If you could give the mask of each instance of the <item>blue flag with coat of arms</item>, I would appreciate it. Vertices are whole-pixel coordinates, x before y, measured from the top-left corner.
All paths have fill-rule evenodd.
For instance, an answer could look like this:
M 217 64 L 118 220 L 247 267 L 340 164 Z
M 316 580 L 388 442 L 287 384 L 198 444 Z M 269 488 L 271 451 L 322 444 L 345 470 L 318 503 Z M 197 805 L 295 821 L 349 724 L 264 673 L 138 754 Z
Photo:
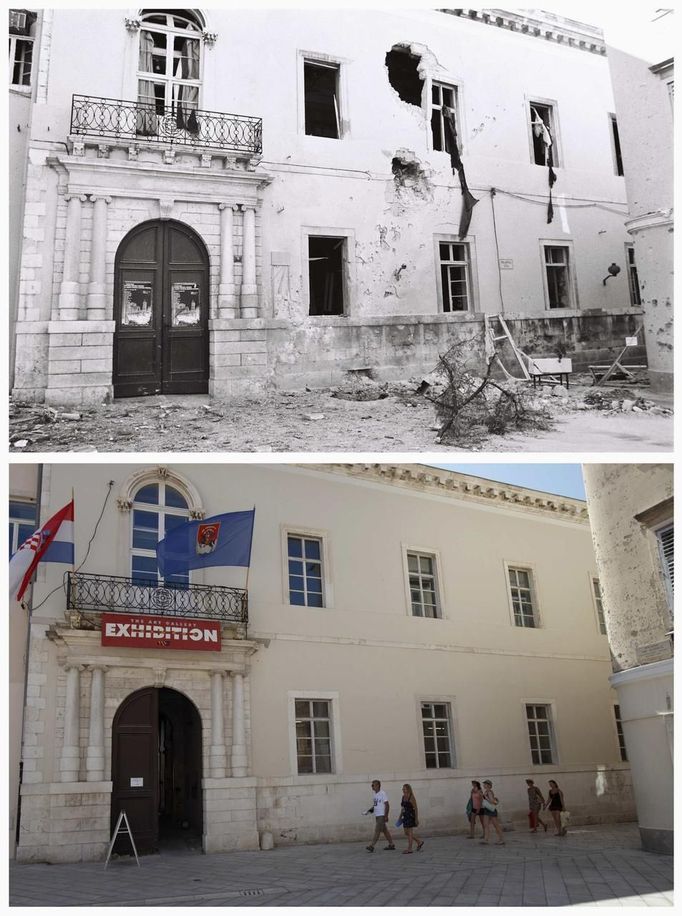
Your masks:
M 249 567 L 255 514 L 254 510 L 227 513 L 200 520 L 190 521 L 173 529 L 157 546 L 157 561 L 161 575 L 167 577 L 197 568 L 216 566 L 236 566 Z

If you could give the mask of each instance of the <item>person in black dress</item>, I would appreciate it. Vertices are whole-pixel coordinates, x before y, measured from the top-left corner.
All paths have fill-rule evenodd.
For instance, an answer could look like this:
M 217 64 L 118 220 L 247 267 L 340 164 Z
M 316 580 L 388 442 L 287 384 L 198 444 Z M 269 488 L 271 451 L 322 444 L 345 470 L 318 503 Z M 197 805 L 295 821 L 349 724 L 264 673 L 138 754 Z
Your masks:
M 414 828 L 418 827 L 418 813 L 417 802 L 411 787 L 408 783 L 403 786 L 403 793 L 401 801 L 401 809 L 400 822 L 403 828 L 408 841 L 408 847 L 402 854 L 411 854 L 413 851 L 412 847 L 414 841 L 418 852 L 423 847 L 424 843 L 414 832 Z
M 561 825 L 561 812 L 565 810 L 565 806 L 563 794 L 555 780 L 549 780 L 548 801 L 546 805 L 547 809 L 549 810 L 555 825 L 555 836 L 561 836 L 566 835 L 566 828 Z

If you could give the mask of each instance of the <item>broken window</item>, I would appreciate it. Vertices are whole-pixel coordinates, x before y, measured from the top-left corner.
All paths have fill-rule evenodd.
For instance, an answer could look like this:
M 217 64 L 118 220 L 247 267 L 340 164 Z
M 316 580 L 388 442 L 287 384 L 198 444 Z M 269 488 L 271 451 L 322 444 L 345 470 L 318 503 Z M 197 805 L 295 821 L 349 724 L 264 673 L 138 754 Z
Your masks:
M 385 62 L 388 72 L 389 83 L 403 101 L 421 107 L 424 82 L 419 73 L 418 69 L 421 59 L 418 55 L 412 54 L 408 48 L 396 46 L 386 53 Z
M 634 307 L 641 305 L 641 296 L 637 268 L 635 260 L 635 254 L 634 245 L 630 244 L 626 246 L 628 275 L 629 289 L 631 305 Z
M 338 98 L 338 88 L 339 68 L 337 64 L 330 64 L 318 62 L 304 61 L 305 130 L 306 135 L 334 138 L 340 138 L 340 124 Z
M 439 246 L 443 310 L 444 312 L 463 311 L 469 310 L 471 298 L 470 287 L 470 260 L 469 247 L 468 243 L 440 241 Z
M 612 148 L 614 159 L 615 174 L 619 176 L 624 176 L 622 156 L 617 121 L 615 114 L 610 114 L 609 117 L 611 130 L 612 144 Z
M 24 10 L 9 10 L 9 57 L 10 85 L 14 88 L 30 88 L 32 69 L 34 42 L 33 30 L 37 17 L 36 13 Z
M 534 102 L 530 102 L 530 117 L 533 152 L 533 163 L 545 166 L 550 164 L 550 150 L 553 166 L 559 166 L 558 152 L 556 143 L 554 109 L 551 105 Z
M 445 132 L 443 107 L 452 114 L 458 133 L 459 129 L 457 124 L 456 107 L 456 87 L 433 81 L 431 90 L 432 98 L 432 104 L 431 125 L 433 149 L 437 151 L 450 151 Z
M 138 114 L 137 133 L 150 135 L 157 134 L 159 127 L 159 118 L 169 116 L 173 118 L 178 128 L 187 130 L 191 133 L 198 133 L 199 128 L 196 116 L 199 102 L 200 76 L 201 30 L 191 11 L 154 11 L 143 11 L 139 42 L 138 67 Z
M 344 270 L 346 239 L 341 237 L 309 236 L 308 242 L 310 303 L 309 314 L 315 316 L 344 315 Z
M 569 251 L 568 246 L 554 245 L 545 245 L 544 250 L 544 256 L 547 285 L 548 305 L 549 309 L 560 308 L 572 308 L 572 302 Z

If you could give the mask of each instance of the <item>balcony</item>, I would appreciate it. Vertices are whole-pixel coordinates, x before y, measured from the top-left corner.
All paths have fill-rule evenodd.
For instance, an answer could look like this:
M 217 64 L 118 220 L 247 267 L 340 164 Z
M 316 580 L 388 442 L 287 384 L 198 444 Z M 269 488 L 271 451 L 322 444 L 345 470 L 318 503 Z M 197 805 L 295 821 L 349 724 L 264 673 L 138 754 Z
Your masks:
M 159 585 L 126 577 L 69 572 L 68 576 L 67 593 L 67 611 L 77 613 L 104 613 L 111 612 L 215 620 L 238 626 L 244 633 L 248 620 L 248 595 L 245 589 L 224 586 L 184 585 L 175 584 Z
M 133 145 L 138 143 L 166 147 L 213 150 L 232 153 L 249 158 L 259 156 L 262 151 L 262 118 L 198 110 L 184 110 L 179 106 L 159 108 L 159 105 L 80 95 L 73 95 L 72 100 L 70 135 L 101 143 L 120 141 Z

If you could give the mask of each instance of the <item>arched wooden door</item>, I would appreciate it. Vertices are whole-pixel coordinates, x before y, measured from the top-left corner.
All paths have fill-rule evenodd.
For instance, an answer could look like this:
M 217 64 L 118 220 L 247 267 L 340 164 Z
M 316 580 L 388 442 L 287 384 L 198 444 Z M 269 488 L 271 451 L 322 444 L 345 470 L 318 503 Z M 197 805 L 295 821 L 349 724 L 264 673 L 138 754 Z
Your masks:
M 201 238 L 189 227 L 172 219 L 142 223 L 129 233 L 119 245 L 115 265 L 115 322 L 113 372 L 114 396 L 125 397 L 159 394 L 206 393 L 208 389 L 209 352 L 208 341 L 209 275 L 208 255 Z
M 112 784 L 111 825 L 112 832 L 121 810 L 126 812 L 138 851 L 145 853 L 153 852 L 168 843 L 194 842 L 194 848 L 200 848 L 203 829 L 202 780 L 202 735 L 201 718 L 194 704 L 184 695 L 172 689 L 148 687 L 131 694 L 119 707 L 112 725 Z M 131 848 L 128 838 L 121 838 L 114 847 L 117 852 L 130 854 Z

